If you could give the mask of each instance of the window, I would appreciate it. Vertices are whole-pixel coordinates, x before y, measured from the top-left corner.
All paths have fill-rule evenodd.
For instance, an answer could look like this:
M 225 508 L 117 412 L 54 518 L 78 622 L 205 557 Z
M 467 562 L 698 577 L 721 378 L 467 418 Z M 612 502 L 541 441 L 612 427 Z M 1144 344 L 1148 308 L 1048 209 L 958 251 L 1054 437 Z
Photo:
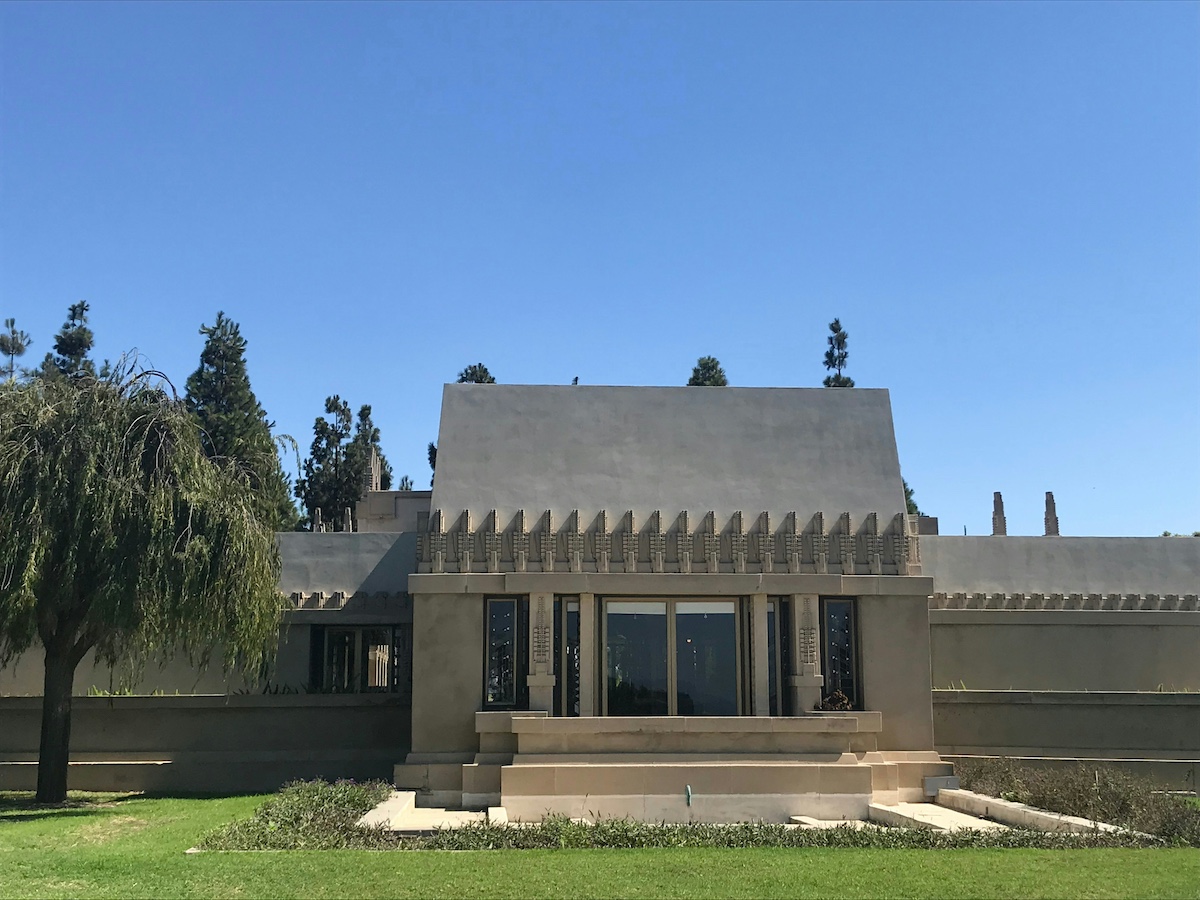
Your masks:
M 605 689 L 605 712 L 613 716 L 713 715 L 738 715 L 740 711 L 741 663 L 737 601 L 613 600 L 604 603 Z
M 312 626 L 310 634 L 310 689 L 330 693 L 394 692 L 411 696 L 411 625 L 386 625 L 382 626 Z
M 528 701 L 528 690 L 525 680 L 527 669 L 525 652 L 528 621 L 527 601 L 517 598 L 488 598 L 485 603 L 485 654 L 484 706 L 488 708 L 524 708 Z
M 554 670 L 558 677 L 555 699 L 554 715 L 580 716 L 580 612 L 579 601 L 574 598 L 560 598 L 555 600 L 555 647 Z
M 861 701 L 858 669 L 857 624 L 854 598 L 821 598 L 822 648 L 826 697 L 837 691 L 846 697 L 854 708 L 861 709 Z

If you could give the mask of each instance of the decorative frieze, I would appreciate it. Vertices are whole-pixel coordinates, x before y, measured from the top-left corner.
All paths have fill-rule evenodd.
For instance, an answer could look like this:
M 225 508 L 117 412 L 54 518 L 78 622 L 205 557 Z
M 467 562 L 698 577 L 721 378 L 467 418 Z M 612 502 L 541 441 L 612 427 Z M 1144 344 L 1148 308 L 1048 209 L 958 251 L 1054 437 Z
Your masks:
M 720 518 L 713 511 L 706 512 L 693 533 L 690 512 L 684 509 L 664 522 L 664 511 L 656 510 L 641 523 L 630 510 L 622 511 L 615 532 L 609 529 L 609 511 L 600 510 L 591 522 L 585 522 L 576 509 L 558 523 L 550 510 L 539 511 L 532 530 L 527 524 L 534 511 L 519 510 L 504 524 L 495 509 L 481 515 L 478 530 L 473 524 L 472 510 L 461 510 L 450 520 L 442 510 L 432 510 L 418 536 L 418 570 L 423 573 L 458 573 L 554 572 L 558 566 L 573 573 L 610 573 L 619 553 L 618 571 L 665 573 L 772 573 L 784 570 L 792 574 L 919 575 L 919 543 L 908 517 L 900 513 L 882 521 L 872 511 L 856 526 L 848 512 L 829 518 L 834 527 L 826 529 L 826 516 L 820 510 L 803 520 L 794 510 L 782 516 L 777 525 L 766 511 L 755 513 L 749 532 L 742 510 Z M 1084 609 L 1089 601 L 1099 610 L 1106 600 L 1076 600 Z M 1160 600 L 1164 610 L 1177 602 L 1174 597 Z
M 929 605 L 932 610 L 998 610 L 1029 611 L 1139 611 L 1200 612 L 1200 595 L 1119 594 L 1003 593 L 959 593 L 936 593 L 931 596 Z

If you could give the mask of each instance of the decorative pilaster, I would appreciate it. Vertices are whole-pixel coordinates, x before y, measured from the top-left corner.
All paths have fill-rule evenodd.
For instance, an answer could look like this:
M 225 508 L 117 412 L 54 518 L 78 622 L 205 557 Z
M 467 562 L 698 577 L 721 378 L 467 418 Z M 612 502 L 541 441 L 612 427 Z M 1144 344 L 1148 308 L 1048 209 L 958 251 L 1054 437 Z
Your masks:
M 595 547 L 594 553 L 596 564 L 596 572 L 601 573 L 609 572 L 611 548 L 611 537 L 607 525 L 607 510 L 601 510 L 597 516 L 594 535 Z
M 795 511 L 790 511 L 785 518 L 785 530 L 784 537 L 785 551 L 788 563 L 788 572 L 792 574 L 798 574 L 802 571 L 803 548 L 803 535 L 797 530 L 797 515 Z
M 488 521 L 484 535 L 484 546 L 487 563 L 487 569 L 489 573 L 499 573 L 502 547 L 502 535 L 498 527 L 497 512 L 494 508 L 489 514 Z
M 582 718 L 597 715 L 596 702 L 596 686 L 595 675 L 597 670 L 595 594 L 582 592 L 579 597 L 579 714 Z
M 679 515 L 676 534 L 677 554 L 680 572 L 686 574 L 691 572 L 692 568 L 693 542 L 693 536 L 689 528 L 688 512 L 684 510 Z
M 628 573 L 636 573 L 639 551 L 639 540 L 635 525 L 634 514 L 631 510 L 626 513 L 624 527 L 622 533 L 622 548 L 624 571 Z
M 772 716 L 769 701 L 769 659 L 767 617 L 767 609 L 768 597 L 764 592 L 751 595 L 751 650 L 752 672 L 751 686 L 752 714 L 756 716 Z
M 844 512 L 839 519 L 839 528 L 838 539 L 841 570 L 842 575 L 855 574 L 855 537 L 853 531 L 851 517 L 849 512 Z
M 530 537 L 525 525 L 525 511 L 522 509 L 518 511 L 515 521 L 512 540 L 513 547 L 514 572 L 523 573 L 527 571 Z
M 707 571 L 711 573 L 719 573 L 720 551 L 720 536 L 715 529 L 715 515 L 714 511 L 709 511 L 705 517 L 704 530 L 702 534 L 703 548 Z
M 579 573 L 583 571 L 583 551 L 584 539 L 579 527 L 579 510 L 573 510 L 569 518 L 569 524 L 566 532 L 567 556 L 571 573 Z
M 650 562 L 652 571 L 656 573 L 664 573 L 666 539 L 661 527 L 661 514 L 659 510 L 655 510 L 650 519 L 650 528 L 648 536 Z
M 430 565 L 432 573 L 440 574 L 444 572 L 447 553 L 447 537 L 444 525 L 444 519 L 442 510 L 435 510 L 431 518 L 428 541 L 430 556 Z
M 546 510 L 542 519 L 542 528 L 539 535 L 541 566 L 543 572 L 553 572 L 555 567 L 556 547 L 556 536 L 553 529 L 553 514 L 551 510 Z
M 813 557 L 814 570 L 816 574 L 827 574 L 828 570 L 829 540 L 825 531 L 823 513 L 818 511 L 811 519 L 810 529 Z
M 746 569 L 747 545 L 747 540 L 744 530 L 743 516 L 741 511 L 736 511 L 733 515 L 731 525 L 730 539 L 732 564 L 735 573 L 745 573 Z
M 530 595 L 529 673 L 527 677 L 529 692 L 529 706 L 531 710 L 543 710 L 549 713 L 553 711 L 554 690 L 556 679 L 553 669 L 552 649 L 554 637 L 553 614 L 553 593 L 536 593 Z
M 471 572 L 471 566 L 474 549 L 474 535 L 471 529 L 471 518 L 469 510 L 463 510 L 459 523 L 459 528 L 456 534 L 456 546 L 458 569 L 459 573 L 467 573 Z
M 771 529 L 769 512 L 763 511 L 759 515 L 757 538 L 757 551 L 761 570 L 763 574 L 772 573 L 775 553 L 775 542 L 774 535 Z
M 792 701 L 792 707 L 794 715 L 804 715 L 815 708 L 820 701 L 824 681 L 821 669 L 819 635 L 817 626 L 819 599 L 816 594 L 792 595 L 792 632 L 793 644 L 796 648 L 794 671 L 788 678 Z
M 867 517 L 865 539 L 866 551 L 870 574 L 877 575 L 883 575 L 882 548 L 883 540 L 879 533 L 878 522 L 878 516 L 876 512 L 870 512 Z

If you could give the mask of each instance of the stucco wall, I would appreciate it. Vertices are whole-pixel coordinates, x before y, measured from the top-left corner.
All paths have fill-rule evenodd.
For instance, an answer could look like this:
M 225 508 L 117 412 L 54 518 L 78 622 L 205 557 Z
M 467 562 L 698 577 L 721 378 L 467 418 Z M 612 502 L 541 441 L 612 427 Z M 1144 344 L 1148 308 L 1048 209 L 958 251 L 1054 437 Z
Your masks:
M 484 618 L 483 594 L 419 594 L 414 596 L 413 671 L 413 754 L 460 755 L 470 759 L 479 746 L 475 728 L 475 713 L 482 708 L 483 690 Z
M 403 758 L 409 747 L 410 718 L 408 705 L 395 695 L 288 695 L 78 698 L 73 702 L 70 785 L 71 789 L 205 791 L 270 791 L 291 778 L 389 778 L 394 762 Z M 31 788 L 35 782 L 41 711 L 41 698 L 0 698 L 0 789 Z
M 1200 594 L 1200 538 L 922 536 L 921 536 L 922 574 L 934 578 L 935 591 L 943 593 L 980 593 L 1181 594 Z
M 86 656 L 76 670 L 73 692 L 80 696 L 96 691 L 115 691 L 139 694 L 225 694 L 258 689 L 257 680 L 249 681 L 239 673 L 223 674 L 221 654 L 214 652 L 213 663 L 205 670 L 201 671 L 190 665 L 186 658 L 178 657 L 163 664 L 152 662 L 146 666 L 141 676 L 130 684 L 122 671 L 96 664 L 93 656 Z M 302 690 L 309 678 L 309 628 L 305 626 L 283 627 L 278 652 L 269 678 L 270 684 Z M 34 648 L 0 671 L 0 696 L 41 696 L 43 688 L 43 650 Z
M 934 691 L 935 738 L 938 752 L 948 755 L 969 755 L 1066 758 L 1119 759 L 1200 760 L 1200 694 L 1190 693 L 979 691 L 938 691 Z
M 932 681 L 934 688 L 964 687 L 968 690 L 1107 691 L 1200 691 L 1200 612 L 1135 611 L 1044 611 L 930 610 Z
M 858 601 L 860 642 L 864 704 L 866 709 L 882 712 L 883 730 L 879 737 L 880 750 L 928 750 L 931 746 L 933 729 L 929 687 L 929 633 L 927 599 L 920 596 L 861 596 Z

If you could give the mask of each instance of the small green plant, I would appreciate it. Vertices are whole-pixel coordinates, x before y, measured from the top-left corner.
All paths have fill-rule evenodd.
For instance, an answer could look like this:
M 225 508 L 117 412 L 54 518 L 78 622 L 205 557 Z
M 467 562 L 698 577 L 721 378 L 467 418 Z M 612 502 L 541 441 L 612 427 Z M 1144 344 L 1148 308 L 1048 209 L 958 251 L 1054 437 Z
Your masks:
M 1115 767 L 1078 764 L 1065 766 L 1044 767 L 1027 765 L 1007 758 L 977 758 L 956 761 L 955 768 L 963 788 L 1060 813 L 1118 825 L 1156 836 L 1169 843 L 1200 847 L 1200 810 L 1188 803 L 1186 797 L 1164 792 L 1160 784 Z

